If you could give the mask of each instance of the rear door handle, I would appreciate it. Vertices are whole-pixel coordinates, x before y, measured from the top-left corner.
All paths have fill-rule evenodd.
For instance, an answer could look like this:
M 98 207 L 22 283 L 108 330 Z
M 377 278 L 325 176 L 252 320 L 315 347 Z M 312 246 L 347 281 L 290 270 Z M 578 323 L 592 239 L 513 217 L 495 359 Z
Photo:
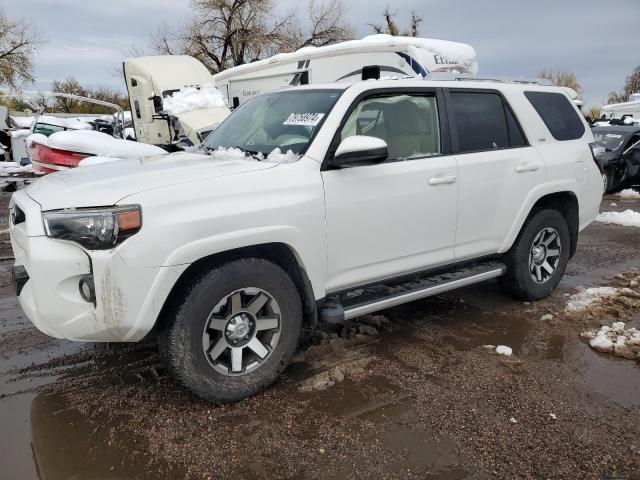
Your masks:
M 456 176 L 452 174 L 443 174 L 445 175 L 436 176 L 429 178 L 428 183 L 433 186 L 436 185 L 449 184 L 453 184 L 456 180 Z
M 532 172 L 539 170 L 540 166 L 538 163 L 534 162 L 531 162 L 527 163 L 523 163 L 515 167 L 515 170 L 517 173 Z

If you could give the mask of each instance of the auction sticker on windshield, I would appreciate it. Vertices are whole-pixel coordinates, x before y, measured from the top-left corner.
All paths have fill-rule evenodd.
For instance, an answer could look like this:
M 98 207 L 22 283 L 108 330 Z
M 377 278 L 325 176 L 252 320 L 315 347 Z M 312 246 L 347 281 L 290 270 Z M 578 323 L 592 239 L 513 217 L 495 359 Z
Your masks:
M 289 125 L 312 126 L 317 126 L 325 114 L 323 113 L 291 113 L 287 119 L 283 123 L 283 125 Z

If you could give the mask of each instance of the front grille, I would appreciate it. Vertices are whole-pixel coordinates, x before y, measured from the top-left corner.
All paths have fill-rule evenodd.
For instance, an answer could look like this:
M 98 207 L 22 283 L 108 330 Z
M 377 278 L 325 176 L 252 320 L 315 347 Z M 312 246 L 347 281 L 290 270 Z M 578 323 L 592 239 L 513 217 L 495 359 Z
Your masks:
M 11 220 L 13 225 L 18 225 L 25 222 L 26 220 L 25 213 L 16 205 L 14 205 L 11 210 Z

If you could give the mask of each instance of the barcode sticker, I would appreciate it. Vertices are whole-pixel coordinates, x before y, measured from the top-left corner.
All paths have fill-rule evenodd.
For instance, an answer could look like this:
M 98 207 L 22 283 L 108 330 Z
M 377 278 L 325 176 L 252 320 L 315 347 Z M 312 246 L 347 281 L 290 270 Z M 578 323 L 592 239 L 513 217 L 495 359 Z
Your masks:
M 283 123 L 283 125 L 289 125 L 312 126 L 316 126 L 321 121 L 325 114 L 323 113 L 291 113 L 287 119 Z

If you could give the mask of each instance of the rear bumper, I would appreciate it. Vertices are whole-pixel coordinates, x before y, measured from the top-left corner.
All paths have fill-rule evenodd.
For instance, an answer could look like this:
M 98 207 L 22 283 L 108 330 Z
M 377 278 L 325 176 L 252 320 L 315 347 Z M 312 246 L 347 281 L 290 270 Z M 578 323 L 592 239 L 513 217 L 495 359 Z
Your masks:
M 137 341 L 144 337 L 153 327 L 168 295 L 176 280 L 188 265 L 170 267 L 142 268 L 133 267 L 125 263 L 117 250 L 99 251 L 88 251 L 74 243 L 52 239 L 44 235 L 39 205 L 23 191 L 15 192 L 12 199 L 25 213 L 26 221 L 18 225 L 10 225 L 11 240 L 15 258 L 15 268 L 24 271 L 28 277 L 24 280 L 19 296 L 19 302 L 26 315 L 39 330 L 50 336 L 72 340 L 95 341 Z M 95 288 L 95 301 L 87 301 L 80 292 L 80 280 L 91 277 Z

